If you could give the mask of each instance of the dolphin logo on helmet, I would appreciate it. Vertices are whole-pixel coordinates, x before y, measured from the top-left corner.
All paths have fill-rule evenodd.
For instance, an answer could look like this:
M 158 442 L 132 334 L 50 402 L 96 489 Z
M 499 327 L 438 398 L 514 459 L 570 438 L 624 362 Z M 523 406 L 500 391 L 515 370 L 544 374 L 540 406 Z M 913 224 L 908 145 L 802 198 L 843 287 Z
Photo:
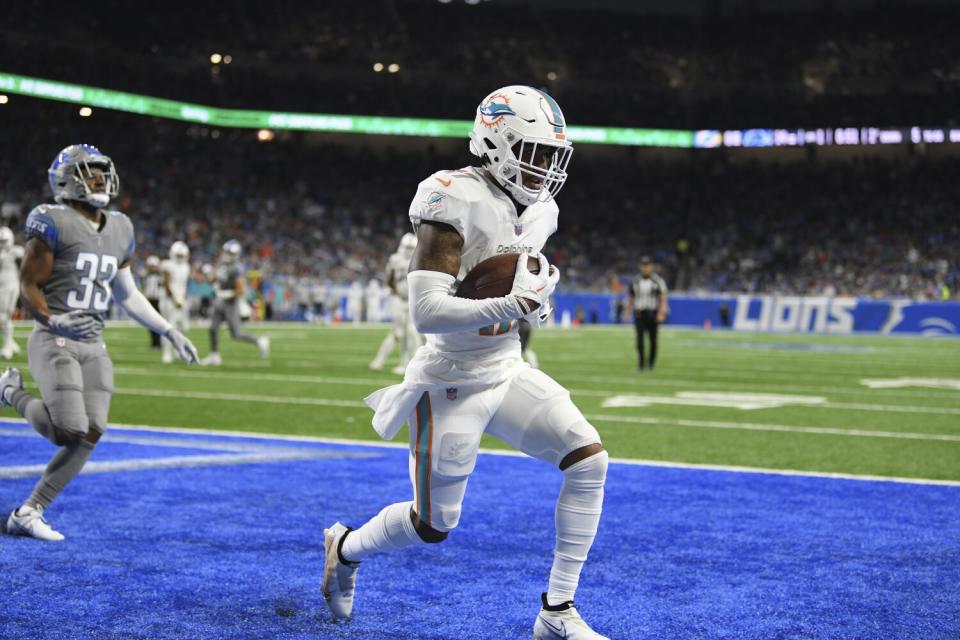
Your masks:
M 573 149 L 567 137 L 567 123 L 557 102 L 546 93 L 530 86 L 512 85 L 497 90 L 486 97 L 478 106 L 469 144 L 470 151 L 481 159 L 483 165 L 502 188 L 519 203 L 526 206 L 539 202 L 547 202 L 556 196 L 566 181 L 566 171 Z

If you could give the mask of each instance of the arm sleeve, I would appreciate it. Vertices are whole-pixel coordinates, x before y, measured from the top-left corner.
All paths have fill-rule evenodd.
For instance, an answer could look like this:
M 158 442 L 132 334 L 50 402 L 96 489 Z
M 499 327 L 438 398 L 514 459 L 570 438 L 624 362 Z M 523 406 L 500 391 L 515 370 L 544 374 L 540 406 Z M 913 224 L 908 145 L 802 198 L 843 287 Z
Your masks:
M 504 297 L 481 300 L 473 300 L 458 298 L 452 295 L 452 288 L 456 281 L 455 277 L 440 272 L 424 270 L 409 272 L 407 279 L 412 319 L 417 330 L 422 333 L 450 333 L 463 330 L 469 330 L 507 320 L 520 318 L 525 314 L 515 297 L 509 295 Z
M 135 321 L 157 334 L 165 335 L 171 326 L 152 306 L 146 298 L 137 288 L 131 271 L 128 266 L 119 270 L 117 275 L 113 281 L 113 293 L 116 300 Z

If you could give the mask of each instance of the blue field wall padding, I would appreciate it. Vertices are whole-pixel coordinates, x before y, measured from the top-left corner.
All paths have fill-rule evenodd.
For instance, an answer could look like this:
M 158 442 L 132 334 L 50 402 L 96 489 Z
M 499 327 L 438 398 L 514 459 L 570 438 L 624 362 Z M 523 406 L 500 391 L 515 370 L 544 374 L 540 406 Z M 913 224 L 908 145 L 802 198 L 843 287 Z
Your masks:
M 960 302 L 933 302 L 817 296 L 720 295 L 699 297 L 673 294 L 669 299 L 668 325 L 779 333 L 844 334 L 867 332 L 889 334 L 960 335 Z M 580 319 L 585 324 L 606 324 L 615 322 L 618 299 L 625 304 L 625 296 L 590 293 L 556 294 L 554 301 L 557 321 Z

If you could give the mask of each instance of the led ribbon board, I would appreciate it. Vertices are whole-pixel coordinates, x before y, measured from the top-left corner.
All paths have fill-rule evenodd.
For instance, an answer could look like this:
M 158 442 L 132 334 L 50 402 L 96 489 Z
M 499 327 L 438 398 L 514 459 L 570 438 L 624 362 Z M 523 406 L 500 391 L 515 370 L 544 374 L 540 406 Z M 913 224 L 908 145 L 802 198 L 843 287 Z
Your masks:
M 465 138 L 472 127 L 472 121 L 310 113 L 275 112 L 221 108 L 0 72 L 0 92 L 8 93 L 201 124 L 213 127 L 288 130 L 430 137 Z M 684 130 L 572 126 L 567 129 L 568 139 L 580 143 L 651 147 L 698 148 L 831 146 L 960 143 L 960 129 L 915 127 L 903 128 L 850 127 L 842 128 L 702 130 L 692 131 Z
M 221 108 L 12 74 L 0 73 L 0 92 L 23 95 L 32 97 L 200 124 L 214 127 L 289 130 L 431 137 L 466 138 L 472 127 L 473 121 L 327 114 L 274 112 Z M 679 130 L 596 127 L 568 127 L 568 138 L 574 142 L 617 145 L 689 148 L 693 146 L 693 132 Z

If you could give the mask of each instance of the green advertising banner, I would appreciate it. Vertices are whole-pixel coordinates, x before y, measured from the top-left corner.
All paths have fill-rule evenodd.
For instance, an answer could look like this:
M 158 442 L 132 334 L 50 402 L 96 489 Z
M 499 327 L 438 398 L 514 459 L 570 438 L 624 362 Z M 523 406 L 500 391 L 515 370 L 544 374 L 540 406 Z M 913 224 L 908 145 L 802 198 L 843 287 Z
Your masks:
M 472 125 L 472 121 L 310 113 L 271 112 L 236 109 L 225 109 L 208 106 L 5 73 L 0 73 L 0 92 L 27 96 L 200 124 L 216 127 L 332 132 L 383 135 L 465 138 Z M 636 146 L 689 148 L 693 146 L 693 132 L 679 130 L 592 127 L 568 127 L 568 137 L 572 142 Z

